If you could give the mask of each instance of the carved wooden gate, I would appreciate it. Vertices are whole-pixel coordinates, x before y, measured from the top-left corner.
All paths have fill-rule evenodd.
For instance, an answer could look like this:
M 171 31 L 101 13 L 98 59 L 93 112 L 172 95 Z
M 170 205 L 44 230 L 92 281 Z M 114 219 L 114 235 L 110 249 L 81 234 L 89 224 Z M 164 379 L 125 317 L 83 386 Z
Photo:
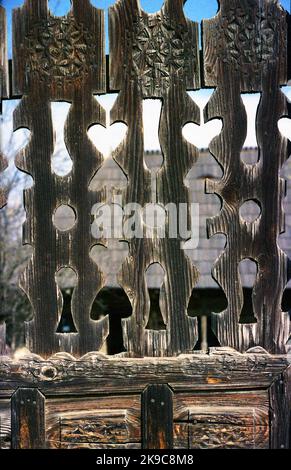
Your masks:
M 203 52 L 199 53 L 199 25 L 185 18 L 182 0 L 166 0 L 160 12 L 148 15 L 141 8 L 138 0 L 118 0 L 109 10 L 110 40 L 109 71 L 106 64 L 105 47 L 104 12 L 92 6 L 88 0 L 73 0 L 71 12 L 65 17 L 52 17 L 45 0 L 27 0 L 13 14 L 14 45 L 10 95 L 23 97 L 14 115 L 14 129 L 25 127 L 31 131 L 30 143 L 17 155 L 16 166 L 33 177 L 34 186 L 25 191 L 26 218 L 23 241 L 33 247 L 32 257 L 20 281 L 33 307 L 34 319 L 27 324 L 26 339 L 31 355 L 18 360 L 5 357 L 0 358 L 0 447 L 27 448 L 260 448 L 287 448 L 289 443 L 290 389 L 287 348 L 290 331 L 290 317 L 281 308 L 282 295 L 290 276 L 289 260 L 276 242 L 284 229 L 284 183 L 279 173 L 288 156 L 287 141 L 279 132 L 277 121 L 288 114 L 288 102 L 280 87 L 288 82 L 287 54 L 288 16 L 276 0 L 221 0 L 218 16 L 203 22 Z M 207 222 L 209 237 L 217 233 L 226 234 L 228 243 L 213 267 L 213 275 L 226 294 L 228 305 L 225 311 L 212 315 L 212 326 L 221 346 L 206 353 L 193 351 L 198 339 L 197 319 L 186 315 L 189 299 L 199 277 L 198 271 L 181 247 L 182 236 L 170 237 L 167 210 L 165 218 L 166 236 L 161 238 L 155 229 L 151 237 L 127 238 L 129 254 L 119 275 L 119 283 L 129 298 L 134 313 L 122 323 L 125 354 L 109 357 L 98 352 L 109 334 L 108 317 L 98 321 L 91 320 L 92 303 L 104 284 L 104 275 L 88 253 L 96 241 L 91 234 L 91 210 L 95 203 L 106 203 L 103 190 L 89 191 L 90 182 L 103 163 L 104 157 L 89 140 L 87 131 L 94 124 L 106 125 L 105 112 L 93 95 L 116 91 L 118 97 L 111 114 L 111 123 L 122 122 L 128 126 L 126 137 L 112 155 L 128 179 L 122 203 L 145 207 L 152 202 L 151 175 L 144 163 L 142 108 L 144 98 L 162 99 L 159 137 L 164 161 L 157 175 L 156 202 L 163 207 L 188 203 L 188 191 L 183 180 L 198 158 L 198 150 L 182 137 L 182 127 L 188 122 L 200 123 L 200 110 L 186 92 L 204 87 L 216 88 L 205 112 L 206 120 L 223 119 L 223 131 L 210 143 L 210 150 L 224 171 L 220 181 L 206 180 L 206 192 L 218 194 L 223 202 L 221 212 Z M 67 177 L 56 176 L 51 169 L 51 157 L 54 151 L 51 101 L 68 101 L 71 105 L 65 127 L 65 141 L 74 165 Z M 246 134 L 247 116 L 241 96 L 243 92 L 259 92 L 261 96 L 256 122 L 260 161 L 253 165 L 244 164 L 240 156 Z M 166 273 L 161 291 L 160 308 L 166 328 L 160 331 L 148 329 L 149 301 L 145 272 L 152 263 L 159 263 Z M 78 276 L 72 299 L 72 314 L 76 332 L 58 333 L 63 301 L 55 276 L 62 267 L 71 267 Z M 239 323 L 243 299 L 238 265 L 245 257 L 254 260 L 259 267 L 252 298 L 256 324 Z M 9 83 L 5 44 L 5 11 L 1 8 L 0 84 L 1 98 L 9 98 Z M 77 217 L 74 226 L 68 231 L 59 231 L 53 223 L 54 212 L 63 204 L 70 206 Z M 251 224 L 241 220 L 239 209 L 246 200 L 255 200 L 262 210 L 259 218 Z M 1 157 L 1 171 L 5 171 L 5 160 Z M 6 200 L 1 192 L 1 207 Z

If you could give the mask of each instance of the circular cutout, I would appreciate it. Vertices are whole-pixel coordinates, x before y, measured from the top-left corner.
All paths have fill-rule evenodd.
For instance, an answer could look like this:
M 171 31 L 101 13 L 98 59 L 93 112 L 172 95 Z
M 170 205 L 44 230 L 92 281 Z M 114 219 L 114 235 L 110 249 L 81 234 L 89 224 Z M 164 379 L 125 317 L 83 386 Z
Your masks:
M 248 223 L 252 223 L 256 220 L 258 219 L 261 214 L 261 208 L 258 202 L 254 200 L 246 200 L 242 205 L 239 210 L 240 216 L 244 221 Z
M 55 212 L 53 216 L 53 222 L 56 228 L 61 231 L 66 231 L 71 230 L 74 226 L 76 222 L 76 215 L 74 210 L 71 206 L 62 204 L 58 207 Z

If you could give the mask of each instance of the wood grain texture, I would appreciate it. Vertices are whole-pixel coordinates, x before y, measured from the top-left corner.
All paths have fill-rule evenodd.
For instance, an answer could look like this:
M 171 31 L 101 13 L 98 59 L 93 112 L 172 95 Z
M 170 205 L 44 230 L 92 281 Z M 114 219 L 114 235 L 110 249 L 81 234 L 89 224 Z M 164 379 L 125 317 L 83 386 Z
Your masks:
M 12 447 L 14 449 L 40 449 L 45 447 L 45 407 L 45 397 L 35 388 L 19 388 L 13 395 L 11 399 L 11 425 Z
M 108 317 L 94 322 L 90 317 L 93 301 L 104 283 L 103 274 L 89 256 L 91 244 L 90 219 L 91 209 L 95 202 L 101 202 L 101 192 L 90 193 L 88 188 L 91 180 L 102 164 L 103 156 L 92 144 L 87 134 L 88 127 L 97 123 L 105 125 L 105 112 L 93 97 L 93 92 L 105 92 L 104 16 L 102 11 L 92 7 L 89 1 L 74 0 L 71 12 L 65 17 L 54 17 L 48 12 L 46 0 L 27 0 L 23 7 L 14 10 L 13 21 L 14 47 L 14 93 L 25 93 L 14 115 L 14 128 L 27 127 L 31 132 L 30 143 L 17 157 L 17 167 L 34 178 L 34 187 L 25 191 L 25 203 L 27 218 L 24 227 L 24 242 L 33 246 L 33 255 L 21 281 L 21 286 L 28 296 L 34 311 L 34 319 L 27 324 L 27 345 L 31 351 L 47 357 L 58 351 L 66 351 L 78 356 L 100 349 L 108 334 Z M 59 177 L 51 171 L 51 158 L 55 149 L 50 101 L 67 100 L 71 105 L 65 126 L 65 140 L 73 165 L 71 173 L 65 177 Z M 72 299 L 72 315 L 77 332 L 68 334 L 56 333 L 62 313 L 63 298 L 55 278 L 57 271 L 64 267 L 70 267 L 76 272 L 77 282 Z M 60 231 L 53 225 L 53 213 L 62 204 L 72 207 L 76 216 L 76 223 L 70 231 Z
M 11 411 L 10 400 L 0 400 L 0 449 L 10 449 L 11 447 Z
M 1 118 L 2 110 L 2 99 L 8 97 L 8 70 L 7 47 L 7 37 L 6 14 L 5 9 L 0 5 L 0 138 L 1 140 L 2 126 L 2 122 Z M 7 162 L 6 158 L 2 154 L 0 149 L 0 175 L 7 167 Z M 0 187 L 0 210 L 6 203 L 5 188 Z
M 291 383 L 290 376 L 290 365 L 273 383 L 269 390 L 270 398 L 270 407 L 271 443 L 271 447 L 275 449 L 288 449 L 290 445 L 290 421 L 291 413 L 290 390 Z
M 138 0 L 118 0 L 110 9 L 109 17 L 110 31 L 110 90 L 119 90 L 119 95 L 111 113 L 111 123 L 122 121 L 129 127 L 125 140 L 112 155 L 128 178 L 128 185 L 124 192 L 123 204 L 138 204 L 143 208 L 150 204 L 156 204 L 163 208 L 170 203 L 176 204 L 188 202 L 188 192 L 184 184 L 184 178 L 198 157 L 197 149 L 186 142 L 182 136 L 182 127 L 189 121 L 199 122 L 199 109 L 186 93 L 186 89 L 196 89 L 200 87 L 200 72 L 198 48 L 198 25 L 186 19 L 183 12 L 183 0 L 174 1 L 166 0 L 161 10 L 155 14 L 149 15 L 142 10 Z M 130 356 L 170 356 L 192 351 L 197 340 L 197 320 L 187 316 L 187 309 L 192 290 L 198 280 L 198 273 L 181 248 L 181 238 L 170 238 L 168 234 L 169 220 L 165 222 L 166 238 L 160 238 L 157 231 L 153 230 L 151 238 L 129 238 L 129 256 L 125 261 L 119 276 L 119 282 L 127 294 L 133 309 L 131 317 L 123 320 L 123 331 L 124 345 Z M 157 175 L 157 190 L 153 202 L 151 187 L 151 174 L 144 161 L 144 144 L 142 110 L 143 102 L 147 98 L 162 99 L 162 108 L 159 130 L 159 136 L 164 162 Z M 150 303 L 145 274 L 146 270 L 153 263 L 159 263 L 165 271 L 165 280 L 161 289 L 160 306 L 166 330 L 160 331 L 146 329 L 149 317 Z M 145 232 L 144 222 L 140 214 L 141 229 Z
M 269 418 L 269 399 L 267 390 L 261 391 L 219 392 L 183 394 L 175 395 L 174 404 L 174 448 L 181 448 L 189 447 L 198 449 L 233 448 L 259 448 L 269 448 L 270 439 Z
M 9 94 L 9 89 L 8 68 L 7 45 L 7 31 L 6 16 L 6 12 L 4 8 L 0 4 L 0 109 L 1 107 L 1 98 L 8 98 Z
M 126 391 L 132 393 L 140 393 L 151 383 L 169 384 L 174 391 L 214 390 L 251 389 L 268 388 L 273 381 L 287 368 L 288 364 L 286 356 L 273 356 L 261 354 L 250 354 L 242 355 L 232 352 L 221 351 L 206 355 L 202 354 L 181 356 L 177 358 L 132 359 L 108 357 L 100 355 L 92 354 L 77 361 L 68 355 L 59 355 L 48 360 L 42 360 L 38 357 L 25 358 L 19 362 L 0 357 L 0 390 L 4 397 L 11 395 L 11 391 L 18 387 L 38 386 L 44 395 L 57 396 L 66 395 L 98 393 L 122 393 Z
M 210 237 L 217 233 L 225 233 L 227 237 L 226 248 L 214 265 L 213 275 L 225 292 L 228 300 L 228 308 L 220 314 L 213 314 L 213 328 L 221 345 L 227 345 L 243 352 L 256 345 L 262 346 L 270 353 L 285 353 L 290 330 L 290 322 L 288 314 L 281 311 L 281 299 L 287 280 L 287 257 L 277 245 L 278 235 L 284 230 L 284 216 L 282 210 L 282 199 L 284 195 L 284 182 L 280 176 L 280 170 L 287 158 L 287 140 L 280 134 L 277 124 L 278 120 L 288 114 L 286 99 L 280 88 L 287 80 L 287 45 L 286 14 L 276 0 L 254 1 L 247 0 L 243 2 L 222 0 L 217 17 L 203 22 L 204 38 L 204 64 L 205 82 L 207 86 L 215 86 L 216 90 L 206 108 L 205 117 L 207 121 L 214 118 L 223 119 L 223 131 L 211 143 L 209 149 L 223 168 L 224 174 L 219 182 L 207 181 L 207 192 L 219 194 L 223 204 L 220 214 L 208 220 L 208 232 Z M 247 165 L 241 160 L 240 155 L 246 136 L 247 128 L 247 114 L 241 98 L 241 92 L 261 92 L 261 98 L 256 119 L 256 128 L 259 151 L 259 162 L 253 165 Z M 247 258 L 254 260 L 259 267 L 253 291 L 253 306 L 256 324 L 240 324 L 240 315 L 243 305 L 243 295 L 238 263 Z M 240 217 L 239 209 L 246 200 L 255 200 L 261 209 L 261 215 L 253 223 L 247 223 Z
M 67 400 L 63 398 L 59 399 L 47 400 L 46 409 L 46 444 L 48 448 L 70 448 L 71 446 L 88 445 L 93 446 L 106 445 L 120 445 L 135 444 L 140 445 L 141 439 L 141 422 L 140 417 L 141 411 L 140 396 L 133 395 L 125 396 L 105 397 L 80 397 Z
M 173 449 L 173 393 L 167 384 L 151 384 L 142 392 L 142 428 L 143 432 L 142 437 L 142 445 L 144 449 Z
M 5 322 L 2 324 L 0 324 L 0 356 L 9 356 L 9 349 L 6 343 L 6 324 Z M 1 257 L 1 253 L 0 255 Z

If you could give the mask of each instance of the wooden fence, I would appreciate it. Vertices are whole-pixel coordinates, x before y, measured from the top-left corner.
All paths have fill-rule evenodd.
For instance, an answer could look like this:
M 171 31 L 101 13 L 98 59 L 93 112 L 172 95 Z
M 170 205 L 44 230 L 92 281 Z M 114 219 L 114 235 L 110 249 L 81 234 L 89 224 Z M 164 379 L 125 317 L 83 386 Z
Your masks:
M 215 369 L 215 357 L 203 365 L 196 359 L 186 365 L 191 369 L 185 380 L 181 358 L 176 370 L 161 358 L 160 369 L 155 369 L 151 362 L 125 364 L 127 372 L 131 366 L 139 378 L 154 374 L 158 382 L 173 384 L 174 390 L 190 389 L 197 360 L 204 380 L 196 378 L 198 386 L 258 387 L 247 380 L 252 353 L 259 351 L 263 356 L 254 356 L 255 374 L 261 387 L 267 387 L 286 365 L 287 342 L 290 336 L 290 316 L 280 308 L 285 287 L 291 277 L 288 256 L 278 246 L 278 235 L 285 229 L 282 204 L 285 195 L 285 182 L 279 174 L 288 156 L 288 141 L 278 130 L 278 119 L 289 115 L 289 104 L 280 87 L 288 83 L 288 15 L 276 0 L 221 0 L 218 15 L 202 22 L 203 50 L 199 52 L 199 25 L 185 18 L 182 0 L 165 0 L 160 13 L 148 14 L 141 9 L 138 0 L 119 0 L 109 9 L 109 65 L 106 63 L 104 12 L 91 6 L 89 0 L 72 0 L 72 8 L 67 16 L 55 17 L 48 11 L 47 0 L 27 0 L 13 15 L 13 62 L 11 96 L 22 96 L 14 115 L 14 130 L 24 127 L 32 132 L 28 145 L 17 155 L 16 166 L 33 177 L 34 187 L 24 190 L 26 215 L 23 241 L 33 247 L 33 255 L 21 278 L 21 286 L 33 307 L 34 319 L 28 323 L 25 336 L 31 352 L 47 359 L 56 353 L 69 353 L 76 358 L 100 350 L 109 333 L 108 317 L 98 321 L 90 319 L 93 301 L 105 283 L 101 269 L 89 256 L 96 241 L 91 235 L 91 211 L 94 204 L 106 202 L 103 191 L 89 191 L 90 182 L 105 160 L 89 139 L 88 130 L 94 124 L 106 126 L 105 111 L 92 95 L 118 92 L 118 97 L 111 112 L 111 123 L 122 122 L 127 125 L 127 134 L 112 156 L 129 180 L 123 193 L 123 204 L 137 204 L 145 208 L 152 201 L 151 174 L 144 164 L 142 100 L 155 97 L 163 102 L 158 134 L 164 161 L 157 175 L 156 202 L 163 207 L 170 204 L 188 203 L 188 192 L 183 179 L 198 159 L 198 149 L 183 138 L 182 128 L 188 121 L 200 124 L 200 110 L 186 91 L 210 87 L 215 89 L 205 111 L 205 121 L 217 118 L 223 121 L 223 131 L 213 139 L 209 149 L 224 171 L 220 181 L 206 180 L 206 192 L 217 194 L 222 199 L 222 211 L 207 221 L 209 238 L 218 233 L 226 234 L 226 246 L 213 266 L 213 276 L 225 292 L 228 302 L 226 310 L 212 315 L 212 328 L 222 347 L 230 347 L 241 353 L 250 352 L 246 359 L 236 359 L 232 368 L 217 357 L 220 372 L 212 379 L 207 376 Z M 191 292 L 198 283 L 199 273 L 181 247 L 182 237 L 161 239 L 155 231 L 151 238 L 128 238 L 129 254 L 117 278 L 134 310 L 130 317 L 122 320 L 125 358 L 173 356 L 187 353 L 190 357 L 198 339 L 197 319 L 186 315 Z M 61 177 L 51 171 L 51 159 L 55 146 L 52 126 L 51 101 L 66 101 L 72 104 L 65 125 L 65 142 L 74 165 L 69 175 Z M 259 162 L 247 166 L 240 157 L 247 131 L 247 116 L 241 93 L 257 92 L 262 95 L 256 117 Z M 159 302 L 166 330 L 148 330 L 149 294 L 144 273 L 152 263 L 159 263 L 166 272 Z M 77 284 L 73 292 L 71 308 L 76 333 L 57 333 L 62 312 L 63 299 L 55 275 L 63 266 L 72 268 L 77 273 Z M 248 257 L 257 263 L 258 270 L 252 298 L 256 324 L 239 322 L 243 305 L 239 263 Z M 274 417 L 272 447 L 286 446 L 286 403 L 278 405 L 278 390 L 272 388 L 271 399 L 273 409 L 279 408 L 279 417 Z M 156 412 L 151 406 L 152 395 L 165 397 L 169 404 L 173 397 L 164 384 L 161 391 L 151 388 L 142 394 L 145 414 L 144 446 L 155 446 L 147 424 Z M 0 10 L 0 89 L 2 98 L 7 98 L 9 83 L 5 56 L 4 10 Z M 21 404 L 29 397 L 43 410 L 45 397 L 35 389 L 27 393 L 19 391 L 12 399 L 18 414 L 12 423 L 16 434 L 14 447 L 21 446 L 17 440 Z M 76 219 L 73 229 L 60 232 L 53 223 L 53 215 L 58 207 L 64 204 L 73 208 Z M 46 364 L 39 377 L 43 393 L 52 393 L 47 381 L 57 375 L 63 384 L 59 367 Z M 254 222 L 246 222 L 240 217 L 240 207 L 250 199 L 260 206 L 260 215 Z M 44 423 L 37 421 L 38 433 L 22 446 L 42 446 Z M 161 446 L 173 445 L 173 431 Z M 106 378 L 106 367 L 114 367 L 109 363 L 97 371 Z M 143 379 L 138 378 L 136 387 L 145 387 Z M 181 410 L 177 422 L 186 419 Z M 243 378 L 238 374 L 243 360 Z M 1 170 L 5 169 L 5 160 L 1 158 Z M 269 445 L 264 437 L 261 447 Z M 231 371 L 227 379 L 223 370 Z M 130 381 L 127 390 L 134 390 Z M 14 388 L 20 381 L 13 379 Z

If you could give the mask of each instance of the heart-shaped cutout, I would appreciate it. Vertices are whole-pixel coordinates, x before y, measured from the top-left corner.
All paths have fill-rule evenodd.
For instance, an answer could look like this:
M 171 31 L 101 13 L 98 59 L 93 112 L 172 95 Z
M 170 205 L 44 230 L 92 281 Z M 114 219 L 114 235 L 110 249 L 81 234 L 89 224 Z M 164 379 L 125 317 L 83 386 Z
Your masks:
M 98 124 L 91 126 L 88 131 L 88 135 L 90 139 L 97 149 L 102 153 L 105 158 L 109 157 L 112 153 L 124 139 L 127 132 L 127 126 L 123 123 L 116 123 L 105 128 Z
M 200 126 L 192 122 L 189 123 L 184 126 L 182 131 L 183 133 L 183 137 L 190 143 L 194 145 L 199 149 L 208 148 L 210 143 L 215 136 L 219 135 L 222 129 L 222 121 L 219 119 L 215 119 L 206 123 L 202 123 Z

